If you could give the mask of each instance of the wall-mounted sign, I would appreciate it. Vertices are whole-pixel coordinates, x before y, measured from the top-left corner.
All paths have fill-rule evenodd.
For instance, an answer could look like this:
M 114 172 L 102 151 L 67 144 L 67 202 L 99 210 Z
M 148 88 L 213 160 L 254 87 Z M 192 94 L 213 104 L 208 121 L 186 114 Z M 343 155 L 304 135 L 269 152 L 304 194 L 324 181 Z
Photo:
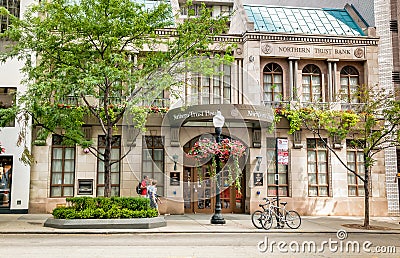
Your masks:
M 170 185 L 173 186 L 179 186 L 180 184 L 180 172 L 170 172 Z
M 289 161 L 288 148 L 288 140 L 286 139 L 277 139 L 277 163 L 280 164 L 284 165 L 288 165 Z
M 263 186 L 263 173 L 261 172 L 257 172 L 253 174 L 254 178 L 254 186 Z
M 274 44 L 263 42 L 260 47 L 261 51 L 261 55 L 286 56 L 297 57 L 324 58 L 328 59 L 332 58 L 347 59 L 360 59 L 365 57 L 365 51 L 364 47 L 337 46 L 306 45 L 290 44 Z

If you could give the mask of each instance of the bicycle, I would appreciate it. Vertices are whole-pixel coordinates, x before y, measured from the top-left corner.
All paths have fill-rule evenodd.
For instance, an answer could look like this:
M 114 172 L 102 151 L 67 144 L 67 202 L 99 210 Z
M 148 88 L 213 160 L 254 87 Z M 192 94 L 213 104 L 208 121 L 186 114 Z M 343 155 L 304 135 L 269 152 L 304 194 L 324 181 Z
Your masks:
M 277 221 L 277 228 L 283 228 L 285 223 L 289 228 L 295 229 L 299 228 L 301 224 L 301 218 L 298 212 L 293 210 L 287 210 L 286 208 L 287 202 L 280 202 L 280 204 L 284 206 L 282 207 L 281 208 L 278 204 L 274 205 L 273 203 L 277 201 L 277 200 L 275 197 L 268 207 L 268 209 L 265 213 L 264 218 L 262 222 L 262 227 L 267 230 L 271 228 L 275 217 Z
M 263 204 L 259 204 L 259 208 L 260 207 L 264 210 L 257 210 L 253 212 L 251 216 L 252 222 L 255 227 L 262 230 L 264 222 L 263 221 L 267 219 L 267 215 L 269 214 L 268 209 L 269 209 L 270 201 L 268 198 L 262 198 L 267 202 Z

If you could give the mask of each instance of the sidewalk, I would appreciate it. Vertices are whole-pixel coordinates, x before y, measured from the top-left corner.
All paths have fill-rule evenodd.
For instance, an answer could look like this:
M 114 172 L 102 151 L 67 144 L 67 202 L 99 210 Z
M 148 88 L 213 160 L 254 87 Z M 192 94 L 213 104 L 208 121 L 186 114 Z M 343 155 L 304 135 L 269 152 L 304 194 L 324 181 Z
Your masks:
M 272 228 L 268 231 L 263 229 L 256 229 L 252 224 L 250 215 L 246 214 L 222 214 L 227 224 L 221 225 L 214 225 L 210 224 L 210 219 L 213 214 L 196 214 L 174 215 L 164 216 L 168 226 L 159 228 L 147 229 L 60 229 L 45 227 L 43 225 L 47 218 L 52 218 L 52 214 L 0 214 L 0 233 L 5 234 L 105 234 L 138 233 L 263 233 L 320 233 L 335 233 L 340 229 L 354 233 L 400 234 L 400 217 L 372 217 L 370 225 L 390 228 L 385 230 L 363 230 L 344 227 L 341 225 L 348 224 L 363 224 L 363 217 L 329 216 L 312 216 L 302 217 L 302 223 L 299 229 L 294 230 L 287 227 L 280 229 Z

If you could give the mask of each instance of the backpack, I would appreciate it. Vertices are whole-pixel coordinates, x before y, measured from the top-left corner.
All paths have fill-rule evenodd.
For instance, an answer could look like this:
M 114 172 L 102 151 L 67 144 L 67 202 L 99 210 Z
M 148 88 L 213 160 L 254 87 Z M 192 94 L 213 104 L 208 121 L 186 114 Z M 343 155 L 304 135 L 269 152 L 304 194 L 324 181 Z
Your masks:
M 136 188 L 136 192 L 140 195 L 142 194 L 141 182 L 140 181 Z

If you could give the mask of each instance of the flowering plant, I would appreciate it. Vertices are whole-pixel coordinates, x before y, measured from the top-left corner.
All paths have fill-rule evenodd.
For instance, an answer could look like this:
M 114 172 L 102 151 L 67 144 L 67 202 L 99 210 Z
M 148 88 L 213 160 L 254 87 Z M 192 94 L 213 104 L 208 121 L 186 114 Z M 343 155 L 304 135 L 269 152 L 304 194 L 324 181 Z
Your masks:
M 0 143 L 0 154 L 5 152 L 5 148 L 2 147 L 1 142 Z
M 163 114 L 167 113 L 169 109 L 167 108 L 169 107 L 163 107 L 153 106 L 149 106 L 147 107 L 146 108 L 148 113 L 155 113 L 155 114 L 159 113 Z
M 246 151 L 246 147 L 238 140 L 224 139 L 218 143 L 213 140 L 207 139 L 202 139 L 197 142 L 194 145 L 186 155 L 188 157 L 193 158 L 198 162 L 201 160 L 211 157 L 213 169 L 211 171 L 215 171 L 216 165 L 216 161 L 215 157 L 218 157 L 222 165 L 223 164 L 228 164 L 229 176 L 231 183 L 235 182 L 235 186 L 240 190 L 240 180 L 242 172 L 239 165 L 239 158 L 245 155 Z M 232 160 L 232 163 L 227 161 Z

